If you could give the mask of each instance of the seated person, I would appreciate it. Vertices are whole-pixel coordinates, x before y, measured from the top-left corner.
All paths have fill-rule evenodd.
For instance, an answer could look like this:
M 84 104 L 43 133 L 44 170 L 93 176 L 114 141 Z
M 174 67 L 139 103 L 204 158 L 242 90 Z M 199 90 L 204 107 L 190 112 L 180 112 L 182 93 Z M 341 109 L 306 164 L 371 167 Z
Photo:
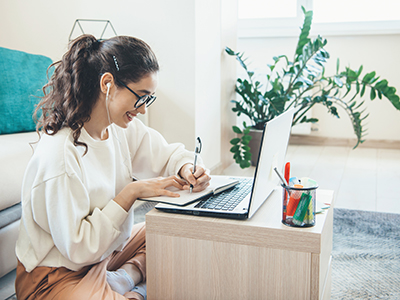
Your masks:
M 42 131 L 37 146 L 25 172 L 22 190 L 22 214 L 20 232 L 16 246 L 18 262 L 16 282 L 16 295 L 19 300 L 32 299 L 146 299 L 146 249 L 144 224 L 134 224 L 133 203 L 139 198 L 163 195 L 174 197 L 180 196 L 166 189 L 171 186 L 181 189 L 188 189 L 191 184 L 194 192 L 204 190 L 209 184 L 210 178 L 201 162 L 192 175 L 194 153 L 185 150 L 182 144 L 168 144 L 158 132 L 146 126 L 135 117 L 146 112 L 146 108 L 154 102 L 159 66 L 154 53 L 146 43 L 133 37 L 119 36 L 99 42 L 92 35 L 83 35 L 72 42 L 61 60 L 53 64 L 55 70 L 44 90 L 44 96 L 37 108 L 36 113 L 42 113 L 36 129 Z M 132 181 L 133 175 L 144 180 Z

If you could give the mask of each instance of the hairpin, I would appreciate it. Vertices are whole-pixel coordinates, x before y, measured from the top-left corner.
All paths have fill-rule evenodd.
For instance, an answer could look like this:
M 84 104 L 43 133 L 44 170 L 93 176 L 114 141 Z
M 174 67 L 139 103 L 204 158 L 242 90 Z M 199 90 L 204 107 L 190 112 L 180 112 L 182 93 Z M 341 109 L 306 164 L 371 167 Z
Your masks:
M 119 66 L 117 60 L 115 56 L 113 56 L 113 57 L 117 71 L 121 70 L 119 68 Z

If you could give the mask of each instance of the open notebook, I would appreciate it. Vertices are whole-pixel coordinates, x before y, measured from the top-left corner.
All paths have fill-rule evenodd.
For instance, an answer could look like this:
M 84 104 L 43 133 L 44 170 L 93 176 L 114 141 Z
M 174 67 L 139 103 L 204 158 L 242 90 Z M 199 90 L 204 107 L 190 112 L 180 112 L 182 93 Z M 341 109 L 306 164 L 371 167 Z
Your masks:
M 239 182 L 238 180 L 223 176 L 211 176 L 210 185 L 204 190 L 200 192 L 196 192 L 190 193 L 189 190 L 181 190 L 177 188 L 173 187 L 168 187 L 167 189 L 176 193 L 180 194 L 180 197 L 176 197 L 160 196 L 145 198 L 140 198 L 137 200 L 152 201 L 181 206 L 183 206 L 202 199 L 203 198 L 211 195 L 215 195 L 224 191 L 234 186 Z

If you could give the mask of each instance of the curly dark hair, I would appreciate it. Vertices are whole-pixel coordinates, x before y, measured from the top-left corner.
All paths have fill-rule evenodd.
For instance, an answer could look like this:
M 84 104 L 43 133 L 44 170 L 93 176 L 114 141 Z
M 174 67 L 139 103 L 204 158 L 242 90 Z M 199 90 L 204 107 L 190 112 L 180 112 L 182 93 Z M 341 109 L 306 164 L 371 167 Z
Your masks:
M 100 94 L 100 79 L 102 74 L 109 72 L 120 81 L 126 84 L 139 81 L 144 77 L 159 70 L 159 66 L 155 54 L 147 44 L 141 40 L 133 37 L 123 36 L 117 36 L 100 42 L 93 35 L 82 35 L 70 43 L 68 51 L 63 56 L 61 60 L 54 63 L 50 66 L 47 72 L 54 67 L 54 72 L 48 82 L 43 88 L 44 96 L 35 110 L 35 117 L 41 111 L 41 116 L 38 121 L 36 129 L 38 133 L 42 130 L 49 135 L 53 135 L 66 126 L 72 129 L 75 146 L 80 145 L 86 147 L 85 154 L 89 151 L 87 145 L 79 140 L 82 128 L 85 122 L 89 121 L 92 110 Z M 119 81 L 114 82 L 120 87 Z

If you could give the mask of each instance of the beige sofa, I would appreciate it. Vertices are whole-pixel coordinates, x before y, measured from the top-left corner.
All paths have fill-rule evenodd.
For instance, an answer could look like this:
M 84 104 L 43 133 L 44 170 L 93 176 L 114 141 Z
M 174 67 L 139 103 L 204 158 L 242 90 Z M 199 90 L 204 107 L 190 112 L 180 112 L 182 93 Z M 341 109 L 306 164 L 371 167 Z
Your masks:
M 20 199 L 23 176 L 27 165 L 33 151 L 29 143 L 34 142 L 38 139 L 36 132 L 27 132 L 29 133 L 6 134 L 0 136 L 0 278 L 4 276 L 16 268 L 17 262 L 15 254 L 15 243 L 17 239 L 20 222 L 21 210 Z
M 0 299 L 7 299 L 9 295 L 4 293 L 5 289 L 14 292 L 8 287 L 13 286 L 15 274 L 14 270 L 17 264 L 15 253 L 15 245 L 18 235 L 21 213 L 21 206 L 20 201 L 23 176 L 29 160 L 33 153 L 33 149 L 30 144 L 38 140 L 38 136 L 35 131 L 35 124 L 32 118 L 33 111 L 43 93 L 41 89 L 46 82 L 46 70 L 52 62 L 48 57 L 0 47 L 0 94 Z

